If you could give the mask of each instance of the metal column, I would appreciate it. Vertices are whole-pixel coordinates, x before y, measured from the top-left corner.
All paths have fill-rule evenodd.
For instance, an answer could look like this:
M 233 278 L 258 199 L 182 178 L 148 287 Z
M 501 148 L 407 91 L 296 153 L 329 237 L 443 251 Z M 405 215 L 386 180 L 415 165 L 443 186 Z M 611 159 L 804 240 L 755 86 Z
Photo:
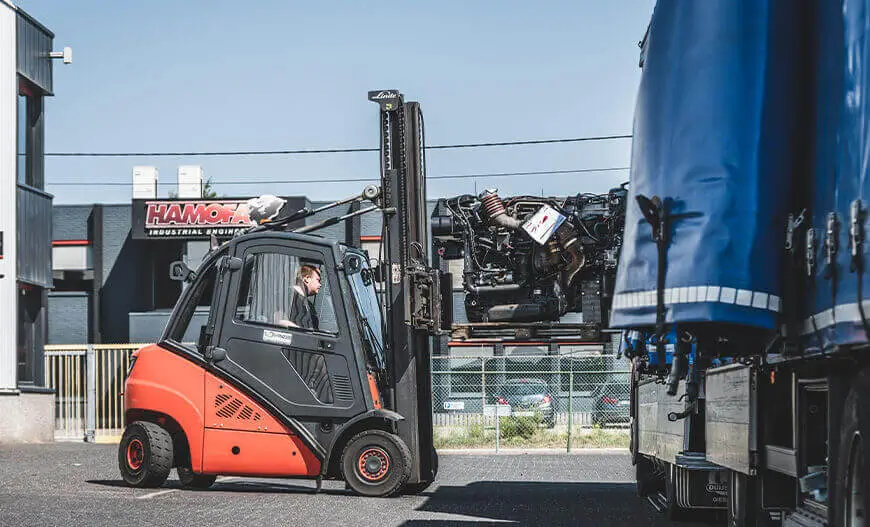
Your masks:
M 391 355 L 389 403 L 392 409 L 406 418 L 398 424 L 398 434 L 408 445 L 413 461 L 409 484 L 434 480 L 434 461 L 430 364 L 431 338 L 426 330 L 413 327 L 410 268 L 415 261 L 427 264 L 430 245 L 426 199 L 423 121 L 420 105 L 414 102 L 404 102 L 402 94 L 395 90 L 369 91 L 369 99 L 380 104 L 381 144 L 381 176 L 385 229 L 384 243 L 387 263 L 385 283 L 389 345 Z

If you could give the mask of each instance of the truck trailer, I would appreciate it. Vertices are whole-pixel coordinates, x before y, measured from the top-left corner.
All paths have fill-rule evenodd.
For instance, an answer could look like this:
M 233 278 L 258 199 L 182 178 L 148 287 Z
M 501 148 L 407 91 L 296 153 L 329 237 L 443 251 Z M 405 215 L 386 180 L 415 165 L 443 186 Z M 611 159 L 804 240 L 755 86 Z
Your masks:
M 631 451 L 638 491 L 674 519 L 710 513 L 727 517 L 728 525 L 864 525 L 868 522 L 870 406 L 870 300 L 863 299 L 867 260 L 870 152 L 870 41 L 870 3 L 865 0 L 706 0 L 702 2 L 659 0 L 641 44 L 641 78 L 635 114 L 630 183 L 623 247 L 616 276 L 611 326 L 623 330 L 621 352 L 631 363 Z

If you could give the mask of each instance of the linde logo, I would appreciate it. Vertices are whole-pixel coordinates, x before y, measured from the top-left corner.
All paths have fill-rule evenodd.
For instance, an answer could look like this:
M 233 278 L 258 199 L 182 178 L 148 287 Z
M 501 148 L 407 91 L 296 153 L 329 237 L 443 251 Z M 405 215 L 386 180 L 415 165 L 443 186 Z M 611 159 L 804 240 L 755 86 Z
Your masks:
M 381 91 L 371 97 L 372 100 L 378 100 L 396 98 L 398 97 L 398 93 L 393 91 Z
M 161 229 L 179 227 L 224 227 L 237 226 L 241 228 L 250 226 L 250 221 L 246 204 L 241 201 L 228 201 L 214 202 L 202 201 L 180 202 L 149 202 L 145 203 L 147 208 L 145 224 L 146 229 Z

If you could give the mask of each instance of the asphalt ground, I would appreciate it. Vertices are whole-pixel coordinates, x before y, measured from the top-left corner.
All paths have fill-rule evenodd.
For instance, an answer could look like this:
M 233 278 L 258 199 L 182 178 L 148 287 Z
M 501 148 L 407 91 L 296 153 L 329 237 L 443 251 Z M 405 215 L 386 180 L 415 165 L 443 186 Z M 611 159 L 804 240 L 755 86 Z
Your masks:
M 343 482 L 325 482 L 321 493 L 314 494 L 314 481 L 242 478 L 222 478 L 206 492 L 181 489 L 175 471 L 161 489 L 135 489 L 126 487 L 118 475 L 116 446 L 73 443 L 49 444 L 0 447 L 0 526 L 115 526 L 138 525 L 154 526 L 215 525 L 239 527 L 260 525 L 323 526 L 412 526 L 483 525 L 662 526 L 671 524 L 645 500 L 637 498 L 632 480 L 633 469 L 625 451 L 587 451 L 570 455 L 550 453 L 517 454 L 441 453 L 439 479 L 422 494 L 388 499 L 361 498 L 345 490 Z M 686 527 L 701 524 L 679 523 Z

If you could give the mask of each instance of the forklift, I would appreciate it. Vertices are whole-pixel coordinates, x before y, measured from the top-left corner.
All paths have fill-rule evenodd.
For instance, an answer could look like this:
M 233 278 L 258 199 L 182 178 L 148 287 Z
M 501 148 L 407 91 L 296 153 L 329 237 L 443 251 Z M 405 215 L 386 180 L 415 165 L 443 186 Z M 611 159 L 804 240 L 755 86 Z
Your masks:
M 363 496 L 382 497 L 421 492 L 433 482 L 439 463 L 433 444 L 430 356 L 433 336 L 450 327 L 450 276 L 429 266 L 423 119 L 419 103 L 406 101 L 397 90 L 377 90 L 367 96 L 380 107 L 380 186 L 368 186 L 361 194 L 315 209 L 286 213 L 273 201 L 259 202 L 255 225 L 221 245 L 212 240 L 212 249 L 195 272 L 179 261 L 171 265 L 170 276 L 186 284 L 159 342 L 136 351 L 124 384 L 126 427 L 117 453 L 123 481 L 134 487 L 161 487 L 174 467 L 184 487 L 209 488 L 219 475 L 315 479 L 319 490 L 324 479 L 344 480 L 348 488 Z M 381 212 L 384 223 L 380 262 L 372 266 L 366 251 L 308 233 L 368 212 Z M 349 213 L 298 228 L 303 219 L 342 204 L 351 204 Z

